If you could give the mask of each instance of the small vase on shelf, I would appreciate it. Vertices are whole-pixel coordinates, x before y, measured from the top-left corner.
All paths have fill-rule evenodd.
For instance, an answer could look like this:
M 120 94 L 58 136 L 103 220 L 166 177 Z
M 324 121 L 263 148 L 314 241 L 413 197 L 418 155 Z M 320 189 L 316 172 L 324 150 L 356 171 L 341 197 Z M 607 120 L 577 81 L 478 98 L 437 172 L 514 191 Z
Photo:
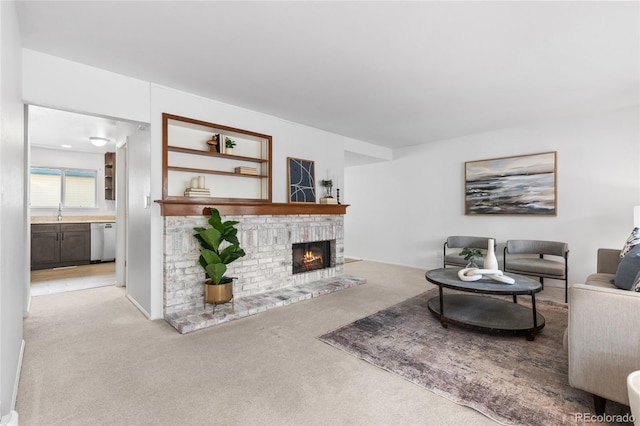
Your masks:
M 225 154 L 232 155 L 233 153 L 233 149 L 236 144 L 236 142 L 230 138 L 229 137 L 225 137 Z

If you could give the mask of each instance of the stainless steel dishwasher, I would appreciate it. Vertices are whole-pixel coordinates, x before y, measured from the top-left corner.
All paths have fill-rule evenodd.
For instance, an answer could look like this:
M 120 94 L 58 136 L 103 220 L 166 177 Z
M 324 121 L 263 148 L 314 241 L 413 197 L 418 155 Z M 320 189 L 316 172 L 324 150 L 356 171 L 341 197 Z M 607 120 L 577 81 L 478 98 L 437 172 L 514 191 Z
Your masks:
M 115 256 L 116 228 L 116 223 L 91 223 L 91 262 L 98 262 L 115 261 Z
M 103 242 L 103 252 L 102 261 L 115 261 L 116 241 L 116 223 L 104 223 Z

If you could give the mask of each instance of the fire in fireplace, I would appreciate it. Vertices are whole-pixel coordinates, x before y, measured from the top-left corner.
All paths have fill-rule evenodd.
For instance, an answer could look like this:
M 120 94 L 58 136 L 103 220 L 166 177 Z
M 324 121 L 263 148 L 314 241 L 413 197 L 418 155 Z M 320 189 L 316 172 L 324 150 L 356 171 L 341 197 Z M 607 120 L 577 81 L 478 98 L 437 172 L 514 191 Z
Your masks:
M 314 242 L 310 242 L 293 244 L 293 274 L 301 273 L 329 267 L 331 266 L 332 241 L 318 241 Z

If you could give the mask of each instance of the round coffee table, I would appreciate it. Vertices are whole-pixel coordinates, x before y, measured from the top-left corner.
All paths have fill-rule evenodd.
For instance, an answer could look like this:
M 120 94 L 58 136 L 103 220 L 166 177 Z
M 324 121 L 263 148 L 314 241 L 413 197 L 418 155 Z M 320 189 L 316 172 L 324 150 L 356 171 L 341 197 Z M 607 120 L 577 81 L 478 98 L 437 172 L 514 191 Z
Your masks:
M 460 268 L 441 268 L 425 272 L 426 280 L 439 286 L 439 296 L 433 298 L 428 301 L 428 308 L 440 320 L 443 327 L 447 328 L 449 323 L 459 326 L 491 333 L 502 334 L 525 335 L 527 339 L 531 341 L 535 339 L 535 335 L 545 326 L 545 320 L 543 316 L 536 312 L 535 293 L 540 292 L 542 287 L 538 281 L 521 275 L 509 273 L 508 276 L 515 280 L 515 284 L 506 284 L 486 278 L 476 281 L 463 281 L 459 279 L 457 274 Z M 531 309 L 517 303 L 517 295 L 526 295 L 531 297 Z M 480 295 L 492 295 L 513 296 L 513 302 L 491 297 Z M 443 295 L 443 288 L 457 290 L 462 293 Z

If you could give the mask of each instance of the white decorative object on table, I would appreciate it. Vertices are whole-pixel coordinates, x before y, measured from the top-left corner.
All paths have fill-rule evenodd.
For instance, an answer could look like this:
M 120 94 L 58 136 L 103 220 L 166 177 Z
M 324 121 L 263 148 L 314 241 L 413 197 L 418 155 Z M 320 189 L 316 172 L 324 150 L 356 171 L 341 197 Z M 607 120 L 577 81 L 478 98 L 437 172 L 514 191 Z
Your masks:
M 488 246 L 484 261 L 484 269 L 498 270 L 499 266 L 495 253 L 495 239 L 488 239 Z
M 458 278 L 462 281 L 475 281 L 479 280 L 485 276 L 488 278 L 507 284 L 513 284 L 516 282 L 513 278 L 503 275 L 503 271 L 496 269 L 465 268 L 458 272 Z

